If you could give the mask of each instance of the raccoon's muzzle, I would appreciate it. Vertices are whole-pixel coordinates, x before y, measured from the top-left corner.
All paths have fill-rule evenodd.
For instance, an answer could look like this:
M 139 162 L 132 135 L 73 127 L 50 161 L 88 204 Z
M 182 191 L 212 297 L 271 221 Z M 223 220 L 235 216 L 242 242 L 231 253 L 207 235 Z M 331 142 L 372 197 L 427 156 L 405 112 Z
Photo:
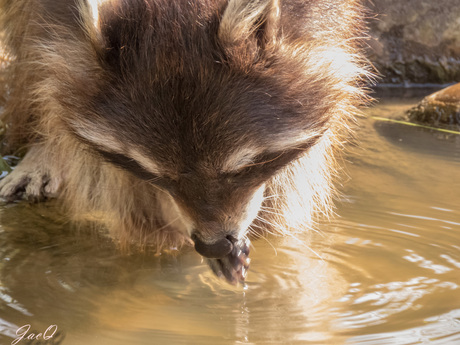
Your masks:
M 193 234 L 192 239 L 195 243 L 195 250 L 202 256 L 207 258 L 207 262 L 211 269 L 218 277 L 222 277 L 232 284 L 237 284 L 245 280 L 250 261 L 249 257 L 249 239 L 244 239 L 238 240 L 232 236 L 228 236 L 217 241 L 212 244 L 208 244 L 204 242 L 195 234 Z
M 207 258 L 212 258 L 219 259 L 224 257 L 230 253 L 233 249 L 233 245 L 232 241 L 228 238 L 223 238 L 211 244 L 208 244 L 203 241 L 195 234 L 193 233 L 192 238 L 195 244 L 195 250 L 201 255 Z

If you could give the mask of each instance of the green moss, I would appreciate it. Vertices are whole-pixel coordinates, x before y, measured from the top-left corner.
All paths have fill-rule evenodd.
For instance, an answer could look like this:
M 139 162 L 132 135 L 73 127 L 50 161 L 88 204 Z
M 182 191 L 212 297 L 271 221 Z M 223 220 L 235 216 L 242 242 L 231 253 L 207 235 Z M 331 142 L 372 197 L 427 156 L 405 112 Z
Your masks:
M 6 173 L 5 172 L 9 173 L 11 170 L 11 168 L 7 162 L 0 156 L 0 176 L 2 176 Z

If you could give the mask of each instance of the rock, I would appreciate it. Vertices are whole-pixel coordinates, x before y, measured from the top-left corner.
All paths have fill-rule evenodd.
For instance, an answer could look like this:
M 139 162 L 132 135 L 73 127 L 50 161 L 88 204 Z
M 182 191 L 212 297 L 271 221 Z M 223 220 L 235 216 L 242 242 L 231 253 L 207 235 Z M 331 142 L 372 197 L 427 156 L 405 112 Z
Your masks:
M 434 93 L 424 98 L 418 105 L 407 111 L 407 116 L 410 121 L 428 124 L 434 126 L 452 125 L 460 126 L 460 83 L 458 83 Z
M 380 82 L 387 83 L 409 84 L 414 83 L 447 83 L 458 82 L 460 78 L 460 11 L 459 0 L 367 0 L 367 6 L 377 18 L 370 20 L 369 58 L 383 76 Z

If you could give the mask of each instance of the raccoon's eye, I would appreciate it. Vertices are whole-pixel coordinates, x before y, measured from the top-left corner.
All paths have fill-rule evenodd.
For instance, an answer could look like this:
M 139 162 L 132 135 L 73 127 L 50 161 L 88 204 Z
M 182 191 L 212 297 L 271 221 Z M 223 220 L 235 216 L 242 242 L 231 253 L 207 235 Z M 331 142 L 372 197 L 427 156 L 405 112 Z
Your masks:
M 144 168 L 137 162 L 133 159 L 122 154 L 104 151 L 102 150 L 97 150 L 98 153 L 107 161 L 133 174 L 137 177 L 143 180 L 151 181 L 153 182 L 161 178 L 153 173 L 148 171 Z
M 262 154 L 258 156 L 254 159 L 254 163 L 249 164 L 242 167 L 236 171 L 231 175 L 234 177 L 239 177 L 259 175 L 264 176 L 268 176 L 273 174 L 277 171 L 285 166 L 305 152 L 305 150 L 302 146 L 302 148 L 295 148 L 277 152 L 271 152 Z

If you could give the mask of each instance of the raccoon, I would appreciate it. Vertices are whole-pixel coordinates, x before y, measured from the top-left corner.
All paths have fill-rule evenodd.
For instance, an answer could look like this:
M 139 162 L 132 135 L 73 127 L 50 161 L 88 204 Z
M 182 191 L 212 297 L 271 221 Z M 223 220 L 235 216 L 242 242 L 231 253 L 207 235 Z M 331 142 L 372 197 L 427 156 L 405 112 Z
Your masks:
M 0 0 L 0 42 L 2 55 L 1 76 L 4 103 L 1 118 L 7 130 L 2 151 L 10 153 L 25 147 L 28 151 L 15 170 L 0 182 L 0 197 L 9 202 L 24 199 L 35 202 L 56 198 L 70 218 L 78 222 L 90 220 L 107 228 L 121 244 L 153 245 L 157 251 L 190 244 L 206 259 L 214 273 L 232 283 L 244 282 L 249 264 L 249 239 L 269 233 L 285 235 L 308 230 L 320 214 L 329 214 L 338 152 L 361 103 L 366 99 L 365 84 L 369 74 L 366 61 L 362 53 L 363 9 L 357 0 L 60 0 Z

